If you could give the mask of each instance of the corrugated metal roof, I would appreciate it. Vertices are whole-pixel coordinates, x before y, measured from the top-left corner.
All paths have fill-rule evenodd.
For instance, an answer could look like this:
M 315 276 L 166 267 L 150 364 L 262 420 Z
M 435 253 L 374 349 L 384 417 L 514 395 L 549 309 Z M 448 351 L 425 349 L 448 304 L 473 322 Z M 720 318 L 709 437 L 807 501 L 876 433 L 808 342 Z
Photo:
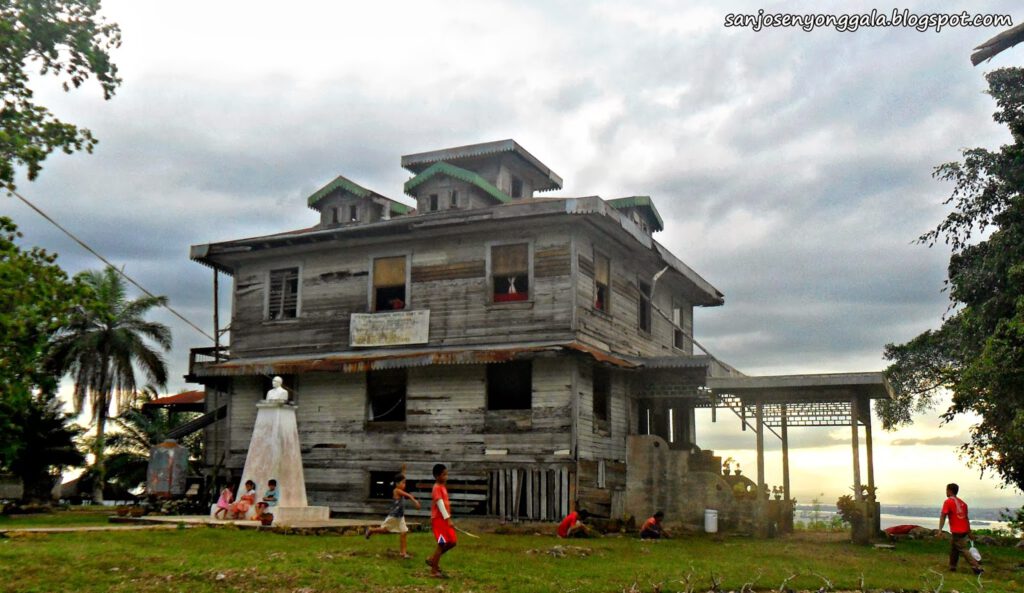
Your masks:
M 474 364 L 505 362 L 542 352 L 574 351 L 587 354 L 599 361 L 625 368 L 636 368 L 636 364 L 622 357 L 573 341 L 563 342 L 523 343 L 493 347 L 416 349 L 412 350 L 382 349 L 343 352 L 315 355 L 296 355 L 260 358 L 244 358 L 208 365 L 197 365 L 193 372 L 198 377 L 287 374 L 323 371 L 351 373 L 394 368 L 402 368 L 437 365 Z
M 202 404 L 205 400 L 205 392 L 200 390 L 194 390 L 190 391 L 185 391 L 177 394 L 156 398 L 142 404 L 145 406 L 157 407 L 177 405 Z
M 664 223 L 652 200 L 649 196 L 633 196 L 607 200 L 608 204 L 617 209 L 636 208 L 646 210 L 656 223 L 654 226 L 656 231 L 660 231 L 664 230 Z
M 512 198 L 500 190 L 475 172 L 460 168 L 445 162 L 437 162 L 405 183 L 403 189 L 406 194 L 415 197 L 412 192 L 416 187 L 438 174 L 446 175 L 472 184 L 500 202 L 505 203 L 512 202 Z
M 421 173 L 427 164 L 444 161 L 455 161 L 468 158 L 479 157 L 507 152 L 515 154 L 539 172 L 548 180 L 547 184 L 536 187 L 536 191 L 545 191 L 563 188 L 563 179 L 553 171 L 512 139 L 495 141 L 442 149 L 406 155 L 401 156 L 401 166 L 414 173 Z
M 384 200 L 388 203 L 390 210 L 393 214 L 407 214 L 413 210 L 411 207 L 386 197 L 378 193 L 368 189 L 352 181 L 339 174 L 335 179 L 319 189 L 307 198 L 307 203 L 310 208 L 317 209 L 317 203 L 328 196 L 335 191 L 340 189 L 361 198 L 368 198 L 375 197 L 379 199 Z

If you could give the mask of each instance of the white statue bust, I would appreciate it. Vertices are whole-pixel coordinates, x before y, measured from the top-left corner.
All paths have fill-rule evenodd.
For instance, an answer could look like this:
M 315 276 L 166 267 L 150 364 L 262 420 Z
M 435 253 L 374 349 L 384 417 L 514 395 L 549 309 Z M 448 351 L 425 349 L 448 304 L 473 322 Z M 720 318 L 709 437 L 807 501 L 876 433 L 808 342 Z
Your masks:
M 272 381 L 273 388 L 267 392 L 266 400 L 270 402 L 281 402 L 286 403 L 289 399 L 288 391 L 282 387 L 283 381 L 281 377 L 275 376 Z

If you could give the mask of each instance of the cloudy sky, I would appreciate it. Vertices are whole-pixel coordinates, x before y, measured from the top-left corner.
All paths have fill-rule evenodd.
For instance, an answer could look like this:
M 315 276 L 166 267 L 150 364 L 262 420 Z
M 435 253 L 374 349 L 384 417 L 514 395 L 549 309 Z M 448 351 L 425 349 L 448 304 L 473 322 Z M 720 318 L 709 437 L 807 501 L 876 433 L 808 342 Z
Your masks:
M 726 306 L 697 312 L 696 335 L 713 353 L 749 374 L 881 370 L 883 347 L 938 325 L 947 305 L 941 289 L 949 252 L 912 243 L 942 218 L 949 187 L 931 178 L 932 168 L 971 146 L 996 146 L 1009 136 L 990 120 L 995 105 L 984 93 L 984 71 L 1024 63 L 1024 49 L 1011 50 L 977 69 L 969 64 L 970 49 L 1000 29 L 864 29 L 857 31 L 724 28 L 727 13 L 815 13 L 822 4 L 631 2 L 501 1 L 346 3 L 195 2 L 150 3 L 105 0 L 105 14 L 123 27 L 123 46 L 115 54 L 125 85 L 106 103 L 95 85 L 64 95 L 53 80 L 37 80 L 37 96 L 60 117 L 91 128 L 101 142 L 93 155 L 51 156 L 39 181 L 20 186 L 27 196 L 190 318 L 211 326 L 211 271 L 188 260 L 188 246 L 308 226 L 317 220 L 304 198 L 339 173 L 398 200 L 408 174 L 398 166 L 400 154 L 512 137 L 566 179 L 563 195 L 652 195 L 667 223 L 658 239 L 726 294 Z M 947 480 L 960 479 L 974 504 L 1022 503 L 1021 497 L 961 466 L 954 445 L 966 440 L 969 417 L 940 428 L 933 413 L 905 431 L 876 437 L 880 494 L 886 502 L 931 501 Z M 805 429 L 794 455 L 794 492 L 805 501 L 823 489 L 833 500 L 850 481 L 848 430 Z M 55 250 L 72 273 L 99 264 L 20 203 L 3 198 L 0 212 L 15 217 L 29 243 Z M 738 422 L 705 426 L 703 443 L 739 458 L 753 472 L 753 436 L 738 431 Z M 167 314 L 158 315 L 174 329 L 171 391 L 183 389 L 189 348 L 207 345 L 205 338 Z M 982 9 L 936 2 L 902 2 L 913 13 L 970 11 L 1011 15 L 1012 2 L 994 2 Z M 893 5 L 850 3 L 843 12 L 892 11 Z M 818 485 L 822 471 L 831 477 L 828 487 Z M 769 466 L 769 483 L 782 481 Z

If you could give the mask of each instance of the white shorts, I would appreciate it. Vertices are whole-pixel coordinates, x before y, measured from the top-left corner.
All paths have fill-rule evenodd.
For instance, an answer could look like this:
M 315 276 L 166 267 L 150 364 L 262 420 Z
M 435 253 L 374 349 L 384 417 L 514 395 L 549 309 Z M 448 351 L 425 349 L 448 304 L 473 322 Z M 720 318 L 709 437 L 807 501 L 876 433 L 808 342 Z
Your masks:
M 405 533 L 409 531 L 405 521 L 404 517 L 397 517 L 389 516 L 381 523 L 381 528 L 386 529 L 390 532 L 395 533 Z

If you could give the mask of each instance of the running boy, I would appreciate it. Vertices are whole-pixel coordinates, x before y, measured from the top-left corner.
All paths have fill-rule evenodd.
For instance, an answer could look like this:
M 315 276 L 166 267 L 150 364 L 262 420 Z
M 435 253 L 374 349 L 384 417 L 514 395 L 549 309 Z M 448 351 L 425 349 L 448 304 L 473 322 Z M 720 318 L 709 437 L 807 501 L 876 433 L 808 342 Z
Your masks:
M 406 486 L 405 476 L 400 473 L 394 476 L 393 503 L 385 519 L 379 528 L 366 528 L 365 535 L 367 541 L 373 534 L 400 533 L 400 556 L 406 560 L 413 557 L 407 553 L 407 536 L 408 528 L 404 519 L 405 507 L 405 500 L 409 499 L 414 503 L 417 509 L 421 508 L 419 501 L 405 490 Z
M 451 508 L 448 493 L 446 486 L 448 474 L 446 466 L 442 464 L 435 464 L 432 471 L 435 481 L 432 491 L 431 519 L 433 534 L 437 542 L 437 546 L 433 554 L 425 561 L 431 570 L 431 576 L 437 578 L 448 578 L 439 568 L 440 557 L 457 545 L 457 538 L 451 516 Z
M 941 511 L 939 530 L 940 537 L 948 516 L 951 535 L 951 547 L 949 555 L 949 571 L 956 572 L 959 558 L 962 555 L 972 568 L 974 574 L 979 575 L 984 572 L 977 561 L 968 552 L 967 540 L 971 539 L 967 504 L 957 497 L 959 486 L 953 482 L 946 486 L 946 499 L 943 504 Z

